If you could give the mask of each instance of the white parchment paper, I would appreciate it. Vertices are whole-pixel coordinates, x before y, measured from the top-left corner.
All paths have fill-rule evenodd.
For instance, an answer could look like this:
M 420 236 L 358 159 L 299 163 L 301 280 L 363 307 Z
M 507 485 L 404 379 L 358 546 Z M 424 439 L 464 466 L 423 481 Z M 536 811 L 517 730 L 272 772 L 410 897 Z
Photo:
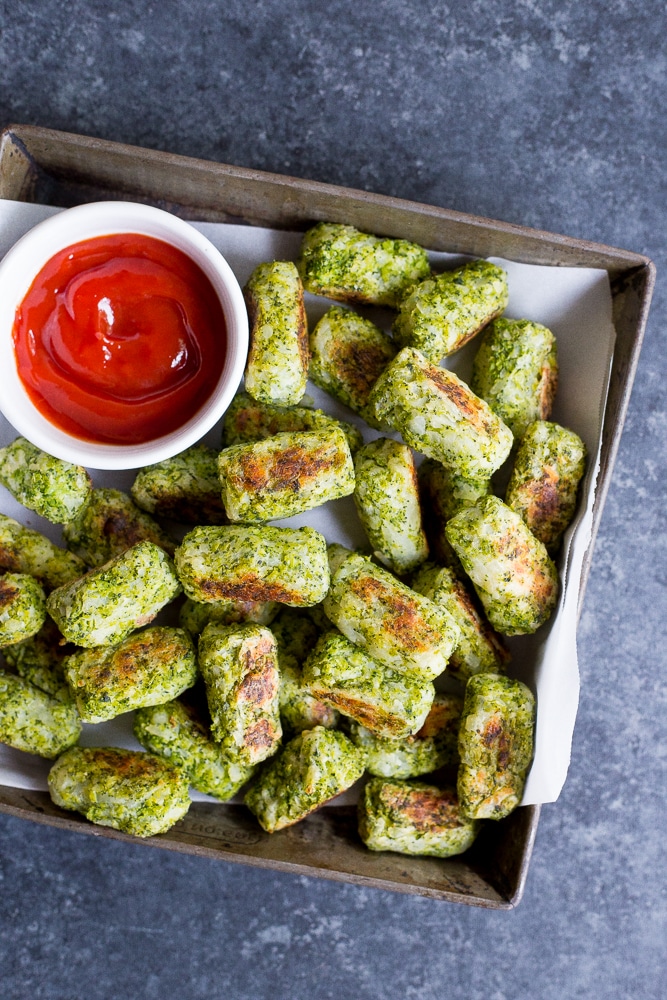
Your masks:
M 490 257 L 508 271 L 510 298 L 506 316 L 537 321 L 552 329 L 558 342 L 560 381 L 552 419 L 578 432 L 588 448 L 588 463 L 577 516 L 567 533 L 559 559 L 561 590 L 557 614 L 533 636 L 516 637 L 508 641 L 513 659 L 508 672 L 529 684 L 537 696 L 537 722 L 535 755 L 522 803 L 546 803 L 557 799 L 567 774 L 579 693 L 576 635 L 577 605 L 583 560 L 590 538 L 604 409 L 615 337 L 608 277 L 604 270 L 534 266 Z M 192 223 L 223 253 L 242 286 L 258 262 L 274 259 L 295 259 L 300 245 L 301 234 L 244 226 L 209 223 Z M 275 524 L 310 525 L 323 532 L 328 541 L 368 549 L 367 543 L 350 497 Z M 44 791 L 50 763 L 0 744 L 0 784 Z M 29 229 L 60 209 L 0 200 L 0 257 Z M 141 749 L 132 734 L 132 712 L 110 722 L 84 726 L 82 745 L 112 745 Z M 22 507 L 0 485 L 0 511 L 62 543 L 60 529 Z M 309 383 L 307 392 L 316 406 L 360 426 L 366 440 L 379 436 L 343 406 Z M 95 485 L 129 490 L 135 472 L 92 472 Z M 474 340 L 445 363 L 467 381 L 477 345 Z M 306 305 L 311 325 L 332 303 L 307 295 Z M 384 329 L 390 329 L 393 313 L 381 309 L 363 311 Z M 434 252 L 430 257 L 436 269 L 450 267 L 465 258 Z M 0 415 L 0 447 L 16 437 L 15 429 Z M 206 434 L 205 443 L 219 447 L 220 427 Z M 210 798 L 192 791 L 194 799 Z

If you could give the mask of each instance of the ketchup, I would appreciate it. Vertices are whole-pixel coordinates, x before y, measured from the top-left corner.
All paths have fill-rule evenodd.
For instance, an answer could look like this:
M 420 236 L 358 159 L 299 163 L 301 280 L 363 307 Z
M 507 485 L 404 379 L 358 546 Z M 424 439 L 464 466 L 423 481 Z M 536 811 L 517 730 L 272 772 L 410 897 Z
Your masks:
M 184 252 L 154 237 L 126 233 L 97 237 L 74 244 L 52 257 L 38 274 L 16 312 L 13 338 L 19 376 L 38 411 L 57 427 L 84 440 L 114 444 L 143 443 L 173 431 L 190 419 L 213 392 L 223 367 L 226 348 L 226 331 L 223 310 L 208 277 Z

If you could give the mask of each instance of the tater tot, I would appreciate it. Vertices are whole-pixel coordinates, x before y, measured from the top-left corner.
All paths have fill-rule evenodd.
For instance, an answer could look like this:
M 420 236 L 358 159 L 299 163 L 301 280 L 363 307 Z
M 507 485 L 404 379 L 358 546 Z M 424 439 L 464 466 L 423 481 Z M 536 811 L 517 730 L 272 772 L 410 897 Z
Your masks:
M 93 489 L 89 502 L 79 515 L 64 527 L 63 536 L 68 548 L 81 558 L 91 567 L 99 567 L 140 541 L 147 540 L 161 546 L 168 554 L 173 555 L 175 543 L 150 515 L 138 507 L 125 492 L 109 488 Z
M 246 601 L 275 601 L 294 606 L 307 606 L 317 604 L 324 599 L 329 585 L 329 573 L 325 538 L 311 527 L 295 529 L 263 525 L 255 526 L 230 525 L 222 527 L 197 527 L 185 536 L 175 555 L 176 567 L 186 595 L 193 600 L 205 603 L 226 599 Z
M 423 527 L 416 469 L 412 451 L 407 445 L 388 438 L 380 438 L 365 445 L 357 452 L 354 463 L 355 477 L 354 497 L 356 508 L 377 559 L 399 575 L 412 571 L 428 557 L 428 545 Z
M 479 501 L 477 505 L 463 509 L 448 522 L 446 529 L 447 538 L 457 554 L 479 597 L 489 620 L 496 630 L 505 635 L 531 634 L 549 619 L 554 610 L 558 594 L 558 576 L 556 568 L 542 543 L 534 537 L 521 518 L 497 497 L 489 496 Z
M 185 524 L 226 524 L 226 517 L 221 499 L 216 450 L 200 444 L 187 449 L 174 457 L 144 468 L 138 472 L 131 489 L 132 498 L 137 506 L 152 516 L 169 518 Z
M 411 736 L 421 728 L 432 705 L 435 694 L 433 684 L 428 680 L 398 672 L 375 660 L 340 633 L 331 631 L 321 637 L 305 662 L 303 672 L 304 683 L 317 698 L 334 706 L 342 714 L 358 721 L 374 734 L 381 737 L 400 738 Z
M 56 545 L 40 532 L 28 528 L 4 514 L 0 514 L 0 569 L 31 575 L 37 579 L 47 591 L 79 579 L 86 571 L 86 565 L 80 557 Z
M 364 774 L 365 752 L 359 749 L 341 732 L 319 726 L 296 735 L 261 771 L 244 796 L 244 802 L 255 815 L 263 829 L 271 833 L 300 821 L 310 813 L 354 784 Z
M 84 468 L 54 457 L 42 451 L 23 437 L 18 437 L 10 444 L 0 450 L 0 481 L 20 503 L 56 524 L 64 524 L 71 520 L 88 502 L 92 488 L 90 476 Z
M 365 786 L 359 805 L 359 834 L 367 848 L 377 851 L 391 851 L 412 855 L 428 855 L 442 858 L 461 854 L 471 846 L 479 830 L 480 824 L 464 816 L 459 806 L 455 788 L 442 788 L 422 783 L 374 778 Z
M 37 580 L 27 574 L 15 573 L 6 573 L 0 576 L 0 647 L 21 641 L 35 635 L 41 628 L 44 623 L 46 615 L 45 594 Z
M 396 354 L 397 348 L 386 334 L 368 319 L 349 309 L 335 306 L 328 310 L 316 324 L 310 335 L 311 355 L 310 378 L 317 385 L 359 415 L 371 426 L 377 428 L 381 426 L 369 403 L 370 392 L 374 383 Z
M 20 750 L 52 760 L 78 741 L 81 729 L 80 719 L 74 705 L 52 697 L 26 680 L 0 670 L 0 742 Z
M 459 733 L 459 751 L 461 760 L 458 776 L 458 791 L 462 813 L 474 819 L 500 819 L 509 814 L 521 801 L 526 776 L 533 754 L 535 701 L 531 691 L 521 682 L 499 675 L 486 673 L 474 675 L 467 683 Z
M 295 515 L 352 493 L 355 481 L 352 457 L 342 428 L 332 427 L 327 429 L 307 432 L 285 432 L 257 442 L 232 446 L 221 451 L 218 461 L 223 503 L 230 522 L 255 523 Z
M 152 621 L 160 609 L 177 596 L 181 588 L 171 561 L 162 548 L 149 541 L 141 541 L 98 569 L 91 571 L 79 580 L 56 589 L 47 597 L 47 611 L 55 621 L 66 640 L 87 648 L 120 642 L 135 629 Z
M 165 626 L 153 626 L 132 634 L 117 645 L 78 650 L 65 658 L 64 665 L 65 675 L 75 698 L 82 721 L 90 723 L 102 722 L 134 709 L 163 703 L 176 697 L 196 682 L 197 674 L 195 650 L 190 636 L 184 630 Z
M 63 753 L 51 768 L 48 777 L 49 792 L 54 803 L 63 809 L 78 811 L 93 823 L 113 828 L 138 837 L 146 837 L 165 832 L 187 813 L 190 805 L 187 776 L 178 768 L 153 754 L 110 747 L 74 747 Z
M 206 626 L 199 639 L 198 650 L 199 667 L 206 687 L 207 699 L 212 721 L 211 730 L 214 738 L 227 752 L 246 765 L 257 764 L 274 754 L 280 745 L 282 734 L 279 712 L 279 674 L 275 639 L 267 627 L 251 624 L 243 624 L 227 626 L 212 623 Z
M 163 704 L 138 709 L 134 716 L 133 731 L 136 739 L 148 751 L 168 761 L 185 773 L 191 785 L 199 791 L 224 801 L 232 798 L 251 777 L 256 768 L 244 764 L 227 752 L 211 738 L 210 728 L 206 721 L 193 705 L 177 700 L 173 700 Z
M 513 439 L 511 431 L 483 400 L 475 395 L 455 374 L 429 362 L 414 348 L 404 348 L 382 374 L 371 391 L 370 400 L 378 419 L 401 433 L 405 442 L 418 451 L 445 464 L 459 475 L 469 479 L 487 478 L 500 467 L 510 453 Z
M 353 553 L 342 560 L 332 577 L 331 587 L 323 603 L 326 615 L 347 638 L 374 659 L 398 672 L 415 675 L 431 680 L 443 672 L 459 636 L 459 628 L 446 611 L 400 582 L 388 571 L 373 564 L 369 558 Z
M 288 261 L 274 261 L 260 264 L 253 272 L 244 289 L 250 320 L 250 345 L 245 375 L 245 389 L 254 398 L 263 402 L 290 405 L 298 403 L 305 391 L 309 362 L 307 322 L 303 298 L 303 287 L 295 264 Z
M 543 542 L 551 553 L 557 550 L 563 533 L 572 520 L 575 512 L 579 485 L 585 469 L 586 449 L 584 443 L 576 433 L 552 422 L 536 421 L 528 427 L 519 445 L 508 484 L 505 499 L 509 507 L 520 515 L 534 535 Z
M 493 319 L 499 316 L 507 306 L 509 296 L 506 271 L 486 260 L 476 260 L 450 271 L 446 271 L 427 278 L 415 287 L 402 301 L 392 330 L 398 345 L 413 347 L 435 364 L 465 344 Z
M 431 271 L 426 251 L 421 247 L 405 240 L 380 237 L 364 233 L 349 225 L 321 222 L 307 231 L 303 238 L 297 265 L 306 291 L 338 300 L 396 307 L 412 285 L 426 277 Z
M 555 336 L 543 325 L 525 320 L 501 318 L 494 321 L 483 335 L 473 365 L 470 388 L 486 402 L 511 430 L 517 441 L 523 436 L 529 424 L 538 419 L 544 420 L 549 417 L 557 387 L 558 377 L 557 350 Z

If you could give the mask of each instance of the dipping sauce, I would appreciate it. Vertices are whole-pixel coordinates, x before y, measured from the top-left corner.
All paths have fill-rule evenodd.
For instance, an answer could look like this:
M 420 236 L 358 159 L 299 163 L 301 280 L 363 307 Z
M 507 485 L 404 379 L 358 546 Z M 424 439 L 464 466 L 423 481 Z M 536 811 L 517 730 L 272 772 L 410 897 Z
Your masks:
M 184 252 L 154 237 L 125 233 L 91 238 L 64 249 L 49 260 L 36 277 L 16 313 L 13 338 L 19 376 L 35 407 L 55 426 L 81 439 L 109 444 L 138 444 L 166 435 L 189 421 L 212 393 L 222 372 L 226 350 L 226 331 L 223 311 L 214 289 L 206 275 Z

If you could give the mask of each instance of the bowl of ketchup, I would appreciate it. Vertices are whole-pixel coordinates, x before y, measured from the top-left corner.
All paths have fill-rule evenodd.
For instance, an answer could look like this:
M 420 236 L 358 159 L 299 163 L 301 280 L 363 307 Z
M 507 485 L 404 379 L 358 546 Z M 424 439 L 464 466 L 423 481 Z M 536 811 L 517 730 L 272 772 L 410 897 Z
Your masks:
M 160 209 L 129 202 L 96 202 L 65 210 L 35 226 L 12 247 L 0 264 L 0 409 L 17 431 L 48 454 L 97 469 L 132 469 L 171 457 L 198 441 L 224 414 L 242 379 L 248 348 L 248 320 L 242 292 L 235 275 L 218 249 L 192 225 Z

